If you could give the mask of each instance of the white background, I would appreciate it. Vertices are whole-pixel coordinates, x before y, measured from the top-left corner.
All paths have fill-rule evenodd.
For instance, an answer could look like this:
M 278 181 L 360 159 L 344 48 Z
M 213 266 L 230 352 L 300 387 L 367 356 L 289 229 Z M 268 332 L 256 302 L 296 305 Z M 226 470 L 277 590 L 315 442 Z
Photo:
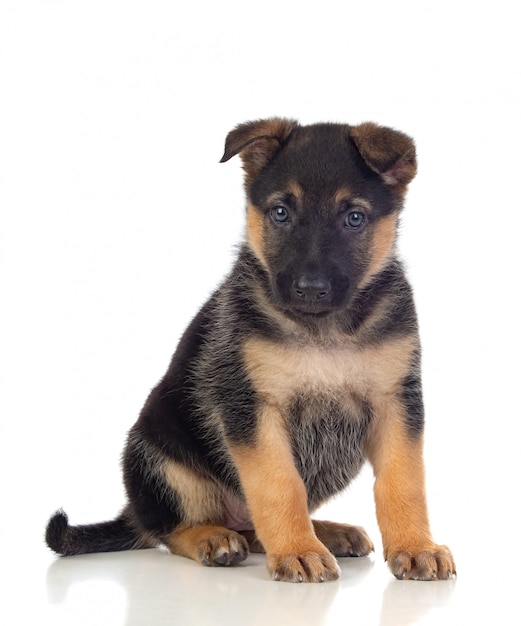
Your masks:
M 403 218 L 400 248 L 416 293 L 424 351 L 424 383 L 427 412 L 426 457 L 432 523 L 436 537 L 452 546 L 460 572 L 452 599 L 443 602 L 442 622 L 489 623 L 500 603 L 515 624 L 520 614 L 513 591 L 519 527 L 520 366 L 519 307 L 520 233 L 519 151 L 521 124 L 519 18 L 514 1 L 356 2 L 204 2 L 85 0 L 0 0 L 1 417 L 0 609 L 10 623 L 27 623 L 33 613 L 43 623 L 81 623 L 72 600 L 55 601 L 45 591 L 45 577 L 54 560 L 41 541 L 46 518 L 62 505 L 75 523 L 111 518 L 125 501 L 118 466 L 124 439 L 150 389 L 164 373 L 179 336 L 199 306 L 226 273 L 243 230 L 243 195 L 239 160 L 219 165 L 226 133 L 239 122 L 272 115 L 295 117 L 303 123 L 376 121 L 408 132 L 417 142 L 419 173 L 411 188 Z M 377 542 L 368 471 L 347 494 L 327 508 L 328 517 L 365 525 Z M 374 600 L 379 606 L 387 578 L 369 574 Z M 119 601 L 101 587 L 93 605 Z M 116 605 L 110 623 L 122 623 Z M 429 607 L 419 613 L 429 619 Z

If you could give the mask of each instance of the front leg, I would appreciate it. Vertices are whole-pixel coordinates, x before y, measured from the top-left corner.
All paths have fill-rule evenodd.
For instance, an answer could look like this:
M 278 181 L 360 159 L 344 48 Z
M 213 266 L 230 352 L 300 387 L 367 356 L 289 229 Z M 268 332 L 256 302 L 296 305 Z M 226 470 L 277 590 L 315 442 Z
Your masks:
M 337 579 L 341 573 L 338 564 L 329 550 L 318 540 L 309 516 L 306 489 L 296 469 L 281 415 L 276 408 L 265 407 L 259 412 L 256 435 L 253 442 L 230 444 L 230 450 L 237 469 L 257 536 L 266 552 L 268 570 L 274 580 L 294 582 L 320 582 Z
M 374 489 L 377 517 L 382 536 L 384 555 L 393 574 L 399 579 L 431 580 L 448 578 L 455 574 L 455 563 L 448 547 L 437 545 L 432 539 L 429 524 L 426 500 L 423 455 L 423 435 L 407 424 L 405 409 L 397 401 L 378 410 L 375 424 L 369 440 L 368 455 L 375 471 L 375 482 Z

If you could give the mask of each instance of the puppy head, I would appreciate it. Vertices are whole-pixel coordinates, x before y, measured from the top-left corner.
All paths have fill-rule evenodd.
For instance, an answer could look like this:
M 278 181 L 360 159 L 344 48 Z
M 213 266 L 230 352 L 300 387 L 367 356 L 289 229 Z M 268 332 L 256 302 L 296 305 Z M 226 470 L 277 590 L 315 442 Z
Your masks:
M 371 123 L 354 126 L 327 124 L 303 126 L 292 120 L 275 118 L 238 125 L 227 137 L 223 162 L 240 153 L 243 164 L 248 205 L 247 234 L 250 247 L 268 274 L 274 303 L 280 308 L 301 316 L 321 316 L 346 307 L 356 292 L 370 283 L 372 278 L 382 270 L 393 256 L 398 218 L 407 186 L 416 174 L 415 148 L 412 139 L 400 132 Z

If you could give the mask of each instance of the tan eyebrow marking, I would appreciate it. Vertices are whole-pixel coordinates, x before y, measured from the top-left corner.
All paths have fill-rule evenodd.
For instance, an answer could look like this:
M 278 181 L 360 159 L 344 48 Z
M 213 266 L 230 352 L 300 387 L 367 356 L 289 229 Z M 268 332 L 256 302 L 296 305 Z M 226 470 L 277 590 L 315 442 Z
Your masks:
M 337 206 L 343 202 L 348 202 L 354 206 L 359 207 L 368 211 L 372 209 L 371 203 L 366 199 L 352 194 L 348 187 L 342 187 L 335 192 L 334 201 Z
M 305 194 L 303 189 L 299 183 L 293 179 L 288 182 L 286 187 L 277 191 L 268 197 L 267 200 L 268 204 L 275 204 L 278 202 L 284 202 L 290 194 L 299 202 L 301 202 Z

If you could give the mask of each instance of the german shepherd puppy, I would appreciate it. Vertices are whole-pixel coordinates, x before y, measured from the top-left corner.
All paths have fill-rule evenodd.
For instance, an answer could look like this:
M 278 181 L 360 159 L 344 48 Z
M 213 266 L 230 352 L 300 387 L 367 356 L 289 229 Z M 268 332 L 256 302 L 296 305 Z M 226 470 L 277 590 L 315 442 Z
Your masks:
M 395 248 L 398 221 L 407 186 L 417 172 L 414 141 L 400 132 L 371 123 L 356 125 L 322 124 L 303 126 L 289 119 L 275 118 L 240 124 L 227 135 L 223 163 L 239 153 L 243 163 L 247 201 L 247 236 L 230 275 L 201 309 L 182 337 L 166 375 L 151 393 L 128 437 L 122 465 L 129 504 L 114 521 L 71 527 L 64 512 L 58 511 L 47 524 L 46 543 L 61 555 L 165 546 L 172 552 L 211 566 L 235 565 L 245 559 L 249 550 L 266 552 L 268 572 L 275 581 L 320 582 L 339 578 L 340 569 L 334 556 L 366 556 L 374 547 L 362 528 L 340 523 L 311 521 L 309 514 L 351 482 L 367 458 L 374 468 L 376 509 L 386 560 L 397 579 L 444 580 L 456 573 L 451 551 L 432 542 L 424 492 L 423 437 L 424 418 L 420 372 L 420 345 L 413 297 Z

